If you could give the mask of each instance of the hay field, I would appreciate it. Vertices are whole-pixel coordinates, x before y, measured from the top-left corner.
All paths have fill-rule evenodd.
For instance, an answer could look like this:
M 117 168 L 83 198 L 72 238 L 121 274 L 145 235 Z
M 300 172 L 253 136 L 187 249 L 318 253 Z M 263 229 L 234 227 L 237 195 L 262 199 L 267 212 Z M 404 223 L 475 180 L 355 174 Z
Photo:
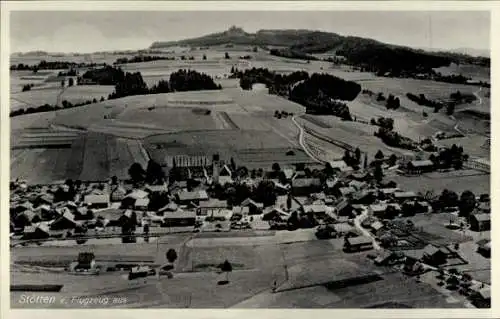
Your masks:
M 29 107 L 37 107 L 41 106 L 45 104 L 56 105 L 58 101 L 58 96 L 61 91 L 61 88 L 49 88 L 45 89 L 34 89 L 25 92 L 11 93 L 10 98 L 10 111 L 15 110 L 23 108 L 25 109 Z
M 106 179 L 114 175 L 121 179 L 128 178 L 128 169 L 135 161 L 144 166 L 147 164 L 148 158 L 144 152 L 140 141 L 117 138 L 110 135 L 91 132 L 78 136 L 62 136 L 53 143 L 60 143 L 54 146 L 58 148 L 47 148 L 50 141 L 46 138 L 33 138 L 29 146 L 34 148 L 26 148 L 26 142 L 22 141 L 17 146 L 22 147 L 11 152 L 11 179 L 20 178 L 34 184 L 45 184 L 52 183 L 70 178 L 75 180 L 90 181 L 97 181 Z M 61 145 L 63 139 L 65 146 Z
M 110 93 L 114 92 L 114 86 L 94 85 L 77 85 L 65 89 L 60 98 L 61 101 L 66 100 L 74 104 L 84 102 L 88 100 L 92 100 L 95 98 L 98 102 L 102 96 L 106 99 Z
M 451 190 L 460 193 L 466 190 L 470 190 L 475 194 L 490 193 L 490 174 L 483 173 L 473 170 L 463 170 L 462 172 L 464 176 L 456 176 L 450 173 L 441 173 L 433 175 L 427 174 L 416 176 L 400 176 L 400 175 L 388 177 L 388 180 L 393 180 L 397 183 L 399 188 L 411 190 L 416 192 L 420 192 L 424 193 L 431 190 L 436 194 L 440 194 L 445 189 Z
M 322 135 L 349 145 L 353 147 L 359 147 L 362 152 L 367 152 L 369 158 L 373 158 L 373 157 L 379 149 L 385 154 L 392 154 L 401 155 L 409 151 L 406 150 L 390 147 L 384 144 L 380 139 L 369 133 L 372 127 L 376 127 L 366 124 L 351 122 L 344 122 L 342 126 L 335 125 L 330 128 L 323 128 L 318 126 L 311 122 L 301 118 L 300 117 L 297 121 L 302 125 L 312 129 Z M 360 127 L 364 127 L 361 130 Z
M 450 94 L 459 90 L 459 92 L 472 94 L 474 92 L 478 91 L 479 87 L 460 84 L 455 84 L 425 80 L 377 77 L 373 80 L 367 80 L 360 83 L 362 85 L 362 89 L 368 89 L 376 93 L 383 92 L 385 96 L 392 94 L 396 96 L 405 96 L 409 92 L 416 94 L 425 94 L 426 97 L 430 99 L 444 99 L 449 98 Z
M 159 128 L 171 131 L 194 130 L 208 130 L 217 129 L 213 113 L 208 114 L 204 113 L 209 109 L 198 108 L 200 109 L 176 108 L 160 108 L 162 107 L 151 110 L 145 109 L 127 109 L 116 118 L 120 121 L 139 123 L 149 125 L 153 125 Z
M 151 157 L 155 160 L 164 164 L 166 154 L 173 155 L 180 154 L 191 155 L 210 154 L 219 153 L 222 159 L 229 160 L 232 156 L 239 165 L 248 165 L 252 163 L 258 163 L 266 165 L 270 165 L 275 161 L 281 162 L 298 161 L 298 162 L 309 159 L 300 149 L 296 149 L 289 141 L 277 134 L 271 134 L 267 131 L 241 130 L 233 130 L 227 129 L 225 130 L 184 132 L 158 135 L 147 137 L 144 141 L 144 145 Z M 286 156 L 286 152 L 291 149 L 294 149 L 295 155 Z

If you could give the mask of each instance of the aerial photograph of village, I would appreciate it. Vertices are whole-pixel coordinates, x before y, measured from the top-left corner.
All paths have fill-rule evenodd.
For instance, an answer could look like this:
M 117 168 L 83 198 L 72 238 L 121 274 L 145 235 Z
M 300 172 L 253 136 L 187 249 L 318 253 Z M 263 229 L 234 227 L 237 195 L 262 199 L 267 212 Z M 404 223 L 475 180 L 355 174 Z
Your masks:
M 10 16 L 10 213 L 10 308 L 487 308 L 491 308 L 490 133 L 490 13 L 486 11 L 176 11 L 11 11 Z

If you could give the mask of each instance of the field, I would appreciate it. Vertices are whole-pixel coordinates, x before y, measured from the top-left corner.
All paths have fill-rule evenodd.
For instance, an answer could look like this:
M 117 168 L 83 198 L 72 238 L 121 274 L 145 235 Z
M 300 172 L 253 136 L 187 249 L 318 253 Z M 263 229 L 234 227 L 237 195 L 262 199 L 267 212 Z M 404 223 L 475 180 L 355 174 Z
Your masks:
M 436 194 L 440 194 L 445 189 L 451 190 L 460 193 L 466 190 L 470 190 L 475 194 L 490 193 L 490 175 L 473 170 L 463 170 L 459 173 L 463 176 L 447 173 L 432 173 L 409 177 L 407 176 L 395 176 L 387 177 L 388 180 L 394 180 L 400 188 L 412 190 L 416 192 L 420 192 L 424 193 L 430 190 Z
M 106 179 L 114 175 L 122 179 L 128 178 L 128 169 L 133 162 L 140 162 L 144 167 L 149 159 L 142 153 L 140 142 L 136 140 L 128 140 L 104 134 L 90 132 L 81 136 L 73 135 L 62 136 L 65 145 L 61 145 L 61 140 L 52 141 L 59 143 L 51 148 L 47 148 L 51 140 L 43 137 L 49 135 L 43 132 L 39 138 L 32 138 L 32 146 L 22 139 L 18 142 L 18 149 L 11 152 L 11 179 L 21 178 L 26 180 L 30 183 L 43 184 L 64 180 L 68 178 L 93 181 Z
M 165 159 L 165 155 L 179 155 L 183 154 L 188 155 L 210 154 L 219 153 L 222 159 L 229 160 L 232 156 L 238 165 L 246 166 L 260 164 L 266 166 L 270 166 L 276 161 L 285 164 L 300 162 L 309 162 L 310 160 L 302 150 L 296 148 L 285 139 L 277 134 L 270 134 L 266 131 L 236 130 L 231 130 L 202 131 L 165 134 L 151 136 L 145 139 L 145 147 L 152 158 L 158 162 L 163 163 Z M 287 150 L 293 150 L 296 155 L 286 155 Z
M 52 294 L 58 300 L 65 295 L 110 297 L 119 295 L 126 301 L 121 305 L 110 305 L 116 307 L 210 308 L 301 307 L 312 308 L 325 307 L 329 308 L 370 307 L 377 306 L 388 300 L 406 307 L 461 307 L 456 303 L 447 303 L 444 297 L 427 285 L 408 279 L 397 273 L 377 268 L 366 257 L 366 253 L 345 254 L 341 250 L 341 241 L 317 240 L 276 246 L 273 237 L 223 238 L 196 238 L 191 246 L 183 246 L 188 236 L 169 236 L 162 239 L 159 249 L 153 244 L 101 245 L 85 245 L 76 250 L 70 247 L 47 247 L 17 248 L 11 252 L 13 262 L 35 262 L 39 260 L 58 260 L 63 263 L 73 261 L 79 251 L 93 250 L 98 260 L 150 260 L 161 255 L 169 248 L 174 247 L 179 253 L 179 259 L 176 263 L 175 273 L 172 279 L 158 279 L 151 277 L 145 280 L 127 281 L 123 279 L 123 273 L 104 273 L 99 276 L 83 276 L 76 280 L 70 275 L 62 273 L 27 273 L 15 266 L 11 274 L 11 284 L 57 283 L 64 285 L 61 292 Z M 225 260 L 229 260 L 234 266 L 227 285 L 217 285 L 218 281 L 225 278 L 225 274 L 219 274 L 212 268 Z M 97 308 L 95 304 L 82 305 L 58 302 L 50 307 L 72 308 L 76 307 Z M 14 308 L 21 306 L 19 293 L 11 293 L 11 301 Z M 274 281 L 278 284 L 278 291 L 274 294 L 269 291 Z M 367 274 L 373 274 L 363 279 L 350 280 Z M 248 246 L 246 240 L 260 239 Z M 343 284 L 338 284 L 341 279 L 346 279 Z M 227 238 L 228 244 L 221 244 Z
M 455 74 L 462 74 L 463 76 L 472 78 L 474 80 L 486 82 L 490 82 L 491 78 L 490 73 L 490 68 L 482 67 L 474 65 L 460 64 L 458 65 L 453 62 L 450 66 L 437 68 L 433 70 L 438 72 L 445 76 Z

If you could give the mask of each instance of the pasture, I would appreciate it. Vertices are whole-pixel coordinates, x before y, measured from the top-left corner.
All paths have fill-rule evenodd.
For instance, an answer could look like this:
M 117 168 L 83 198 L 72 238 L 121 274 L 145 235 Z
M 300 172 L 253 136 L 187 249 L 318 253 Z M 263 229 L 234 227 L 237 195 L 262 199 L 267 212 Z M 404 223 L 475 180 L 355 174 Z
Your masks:
M 440 194 L 445 189 L 451 190 L 458 193 L 461 193 L 466 190 L 470 190 L 475 194 L 490 193 L 490 174 L 485 173 L 472 170 L 462 170 L 460 175 L 453 174 L 453 172 L 445 173 L 435 173 L 425 174 L 418 176 L 404 176 L 400 175 L 387 177 L 387 180 L 392 180 L 396 182 L 399 188 L 404 189 L 412 190 L 416 192 L 421 192 L 425 194 L 428 191 L 432 191 L 436 194 Z

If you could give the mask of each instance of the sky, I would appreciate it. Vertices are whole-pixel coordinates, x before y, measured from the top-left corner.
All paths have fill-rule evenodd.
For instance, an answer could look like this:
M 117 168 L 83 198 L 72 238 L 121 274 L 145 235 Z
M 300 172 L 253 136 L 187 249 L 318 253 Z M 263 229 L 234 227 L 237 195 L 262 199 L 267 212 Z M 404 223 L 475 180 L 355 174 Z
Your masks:
M 484 50 L 490 48 L 490 13 L 486 11 L 345 11 L 271 11 L 221 11 L 215 12 L 204 11 L 164 12 L 154 11 L 141 12 L 121 11 L 106 12 L 102 11 L 12 11 L 10 18 L 11 52 L 21 52 L 37 50 L 53 52 L 76 52 L 85 53 L 112 50 L 132 50 L 148 48 L 154 41 L 169 41 L 201 36 L 211 33 L 224 31 L 233 25 L 243 28 L 247 32 L 254 32 L 260 29 L 306 29 L 326 31 L 340 34 L 372 38 L 383 42 L 420 48 L 441 49 L 451 49 L 468 48 Z

